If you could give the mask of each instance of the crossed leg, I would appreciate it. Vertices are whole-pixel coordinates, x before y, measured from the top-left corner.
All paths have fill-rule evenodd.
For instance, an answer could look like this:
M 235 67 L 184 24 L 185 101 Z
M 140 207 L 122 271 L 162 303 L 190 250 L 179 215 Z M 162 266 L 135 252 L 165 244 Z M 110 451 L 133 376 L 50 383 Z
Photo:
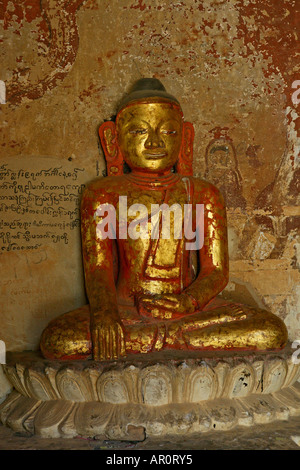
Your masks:
M 287 341 L 287 330 L 283 321 L 275 315 L 267 311 L 216 299 L 202 311 L 191 314 L 179 320 L 167 321 L 153 321 L 136 316 L 135 321 L 130 321 L 126 318 L 122 318 L 125 331 L 126 354 L 147 353 L 166 349 L 189 350 L 262 350 L 282 349 Z M 89 306 L 87 305 L 52 320 L 43 332 L 40 347 L 45 358 L 66 360 L 71 359 L 86 359 L 92 357 L 92 344 L 90 330 L 90 317 Z

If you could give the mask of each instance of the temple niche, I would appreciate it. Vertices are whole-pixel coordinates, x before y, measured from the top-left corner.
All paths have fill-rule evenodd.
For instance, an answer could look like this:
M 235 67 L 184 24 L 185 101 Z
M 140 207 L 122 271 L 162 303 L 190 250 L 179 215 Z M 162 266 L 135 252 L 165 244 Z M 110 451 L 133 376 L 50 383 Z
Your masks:
M 118 2 L 82 0 L 72 2 L 55 0 L 45 2 L 31 1 L 5 2 L 0 13 L 4 47 L 0 53 L 6 98 L 0 105 L 2 128 L 0 139 L 0 312 L 1 320 L 0 339 L 6 350 L 6 364 L 0 367 L 0 421 L 18 432 L 24 431 L 44 437 L 104 436 L 110 439 L 141 440 L 148 436 L 201 433 L 271 422 L 299 414 L 299 365 L 293 361 L 292 342 L 300 338 L 299 284 L 299 105 L 292 96 L 297 78 L 296 6 L 291 2 L 245 2 L 187 1 L 178 3 L 128 0 Z M 140 188 L 147 192 L 143 204 L 149 204 L 166 185 L 170 202 L 186 203 L 187 189 L 177 178 L 203 180 L 219 190 L 226 206 L 228 242 L 211 250 L 222 254 L 210 267 L 226 266 L 220 275 L 203 284 L 202 296 L 191 286 L 201 271 L 201 262 L 182 257 L 191 270 L 180 284 L 174 273 L 167 290 L 157 288 L 162 271 L 175 273 L 182 268 L 171 245 L 157 243 L 143 265 L 140 251 L 127 269 L 120 293 L 128 302 L 130 285 L 139 296 L 150 278 L 157 287 L 122 310 L 127 320 L 124 338 L 115 316 L 114 342 L 121 342 L 116 354 L 92 349 L 101 331 L 112 331 L 106 325 L 90 330 L 90 303 L 95 314 L 100 304 L 112 312 L 114 304 L 108 296 L 111 279 L 96 297 L 97 286 L 89 282 L 95 271 L 85 249 L 91 242 L 89 235 L 81 242 L 82 207 L 90 209 L 91 194 L 97 193 L 96 181 L 105 188 L 108 180 L 122 176 L 104 191 L 111 196 L 124 189 L 130 202 L 139 202 Z M 176 121 L 178 99 L 185 122 L 179 162 L 175 158 L 162 186 L 144 180 L 144 170 L 137 176 L 122 155 L 114 127 L 122 98 L 130 96 L 132 86 L 144 77 L 159 80 L 170 95 Z M 225 218 L 219 193 L 212 188 L 211 226 L 218 233 L 210 241 L 225 239 Z M 226 327 L 238 319 L 242 325 L 238 336 L 249 343 L 234 342 L 233 335 L 221 342 L 220 323 L 227 321 Z M 269 343 L 264 351 L 257 328 L 254 312 L 259 312 L 266 323 Z M 117 278 L 121 260 L 108 250 L 101 270 L 102 280 L 107 263 Z M 204 319 L 213 332 L 218 330 L 217 341 L 211 341 L 210 330 L 205 342 L 199 333 Z M 80 332 L 84 355 L 75 357 L 79 350 L 65 347 L 68 341 L 78 342 Z M 127 312 L 135 308 L 146 320 L 138 331 L 139 320 Z M 185 337 L 183 315 L 196 315 L 187 330 Z M 165 128 L 162 139 L 182 130 Z M 180 323 L 179 329 L 169 327 L 166 319 Z M 206 192 L 195 183 L 195 197 Z M 160 153 L 150 148 L 150 157 L 160 159 Z M 140 138 L 145 129 L 130 129 Z M 191 417 L 179 427 L 182 415 Z M 158 297 L 172 293 L 171 300 Z M 218 327 L 212 327 L 210 313 Z M 157 312 L 150 310 L 154 301 Z M 71 312 L 77 312 L 76 323 Z

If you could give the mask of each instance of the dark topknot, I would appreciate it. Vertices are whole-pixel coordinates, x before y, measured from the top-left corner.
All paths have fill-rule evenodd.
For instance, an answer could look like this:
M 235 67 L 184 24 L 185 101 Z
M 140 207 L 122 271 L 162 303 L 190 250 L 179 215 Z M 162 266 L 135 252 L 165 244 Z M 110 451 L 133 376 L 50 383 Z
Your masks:
M 142 78 L 135 82 L 130 91 L 127 95 L 123 98 L 118 107 L 117 113 L 131 102 L 145 98 L 154 97 L 163 98 L 167 100 L 172 101 L 179 105 L 178 100 L 173 96 L 166 92 L 166 90 L 162 83 L 158 79 L 154 78 Z

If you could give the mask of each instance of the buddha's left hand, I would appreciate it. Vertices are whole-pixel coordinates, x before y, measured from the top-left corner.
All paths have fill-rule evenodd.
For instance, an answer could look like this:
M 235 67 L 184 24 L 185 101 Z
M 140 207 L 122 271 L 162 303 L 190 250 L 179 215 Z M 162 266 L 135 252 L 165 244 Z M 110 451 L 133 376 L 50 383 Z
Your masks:
M 169 320 L 178 319 L 188 314 L 194 313 L 197 309 L 197 304 L 188 294 L 183 293 L 179 294 L 171 294 L 149 295 L 140 296 L 137 300 L 138 311 L 142 316 L 149 317 L 159 320 Z

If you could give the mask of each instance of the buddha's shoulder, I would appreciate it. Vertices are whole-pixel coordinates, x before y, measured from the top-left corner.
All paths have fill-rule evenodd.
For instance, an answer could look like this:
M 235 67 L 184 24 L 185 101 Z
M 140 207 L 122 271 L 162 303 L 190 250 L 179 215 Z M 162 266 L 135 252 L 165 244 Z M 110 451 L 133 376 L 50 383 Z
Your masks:
M 223 199 L 222 195 L 217 187 L 208 181 L 197 177 L 191 176 L 189 176 L 188 179 L 193 186 L 193 190 L 194 194 L 197 194 L 211 198 Z
M 85 190 L 85 194 L 91 193 L 98 194 L 98 195 L 111 193 L 118 194 L 125 183 L 124 176 L 120 175 L 121 176 L 114 176 L 100 177 L 92 181 L 86 186 Z

